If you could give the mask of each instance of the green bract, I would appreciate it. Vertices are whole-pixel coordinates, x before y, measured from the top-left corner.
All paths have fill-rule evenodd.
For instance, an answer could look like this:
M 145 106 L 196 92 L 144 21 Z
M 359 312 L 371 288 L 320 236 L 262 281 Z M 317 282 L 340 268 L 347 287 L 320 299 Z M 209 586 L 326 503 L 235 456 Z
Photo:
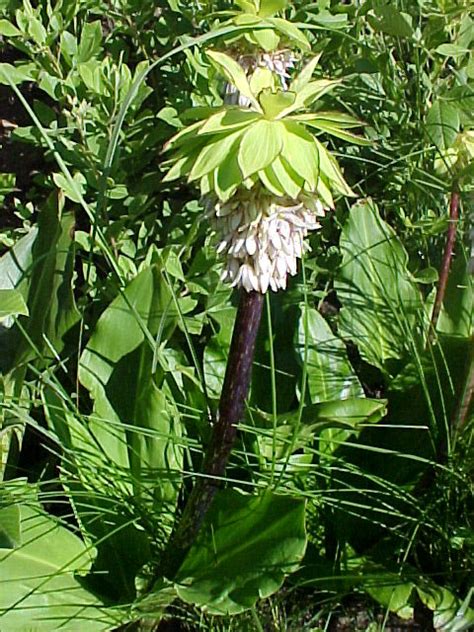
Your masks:
M 337 162 L 321 142 L 310 133 L 307 128 L 362 144 L 369 142 L 351 133 L 348 129 L 362 125 L 359 120 L 338 112 L 298 113 L 307 109 L 324 94 L 339 84 L 340 80 L 310 80 L 318 59 L 311 60 L 291 83 L 288 92 L 278 88 L 275 75 L 265 68 L 257 68 L 249 80 L 238 63 L 230 57 L 220 52 L 208 51 L 209 59 L 249 103 L 249 107 L 224 106 L 207 118 L 198 121 L 180 131 L 165 145 L 165 150 L 173 151 L 169 170 L 163 181 L 170 181 L 186 175 L 189 182 L 199 181 L 202 195 L 213 192 L 223 201 L 227 201 L 242 184 L 249 189 L 258 182 L 275 195 L 296 198 L 300 192 L 316 193 L 326 205 L 333 207 L 332 191 L 342 195 L 353 195 L 344 178 Z
M 281 40 L 290 44 L 292 48 L 299 48 L 306 51 L 310 51 L 310 43 L 302 31 L 291 22 L 275 15 L 289 6 L 288 0 L 240 0 L 235 3 L 241 10 L 225 12 L 225 15 L 233 15 L 230 19 L 221 24 L 221 26 L 232 25 L 239 27 L 248 27 L 243 36 L 251 45 L 259 47 L 266 51 L 274 51 L 280 46 Z M 243 34 L 239 33 L 226 38 L 227 43 L 241 39 Z

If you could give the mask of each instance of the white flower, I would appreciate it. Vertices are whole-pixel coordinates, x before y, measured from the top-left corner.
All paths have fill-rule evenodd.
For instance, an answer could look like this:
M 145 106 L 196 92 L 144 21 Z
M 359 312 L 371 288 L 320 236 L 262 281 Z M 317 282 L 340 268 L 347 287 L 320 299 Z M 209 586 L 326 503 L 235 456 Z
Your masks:
M 240 65 L 249 77 L 259 67 L 268 69 L 278 75 L 283 90 L 287 90 L 288 86 L 287 79 L 290 79 L 289 69 L 294 68 L 297 58 L 290 50 L 283 50 L 270 53 L 258 53 L 254 55 L 240 55 L 237 60 Z M 227 83 L 225 93 L 224 102 L 229 105 L 237 105 L 241 107 L 249 107 L 251 103 L 248 97 L 241 95 L 233 84 Z
M 288 197 L 278 197 L 254 188 L 250 190 L 240 189 L 232 199 L 224 203 L 211 196 L 206 198 L 207 216 L 210 217 L 218 236 L 217 253 L 226 253 L 226 265 L 221 278 L 235 286 L 264 293 L 270 288 L 274 291 L 286 288 L 288 274 L 295 275 L 297 271 L 297 261 L 309 248 L 304 239 L 309 231 L 320 228 L 319 218 L 325 215 L 325 210 L 319 198 L 301 194 L 296 200 Z

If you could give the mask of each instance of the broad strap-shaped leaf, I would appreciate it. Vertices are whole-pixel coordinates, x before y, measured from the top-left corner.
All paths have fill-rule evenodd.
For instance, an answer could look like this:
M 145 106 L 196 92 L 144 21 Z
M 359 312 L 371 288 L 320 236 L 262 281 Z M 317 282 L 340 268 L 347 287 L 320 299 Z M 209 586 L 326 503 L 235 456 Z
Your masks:
M 308 384 L 311 400 L 314 404 L 334 400 L 343 400 L 355 397 L 363 397 L 364 393 L 360 383 L 348 358 L 345 344 L 331 330 L 324 318 L 315 308 L 303 306 L 298 331 L 298 351 L 302 361 L 306 360 L 308 369 Z
M 335 284 L 339 301 L 343 304 L 339 319 L 339 330 L 342 336 L 349 338 L 357 345 L 363 357 L 368 362 L 385 370 L 389 358 L 399 358 L 412 349 L 414 326 L 421 315 L 421 296 L 407 268 L 408 256 L 403 246 L 391 227 L 382 220 L 376 206 L 370 201 L 364 201 L 356 204 L 351 210 L 350 215 L 343 229 L 340 242 L 343 259 Z
M 295 571 L 303 557 L 306 547 L 305 518 L 305 501 L 287 496 L 281 496 L 268 491 L 260 495 L 247 495 L 235 490 L 228 489 L 218 493 L 195 542 L 178 572 L 176 579 L 176 589 L 180 599 L 203 608 L 209 613 L 223 615 L 240 613 L 252 607 L 260 599 L 268 597 L 279 589 L 286 575 Z
M 303 187 L 304 183 L 303 179 L 291 166 L 288 162 L 281 157 L 279 157 L 265 169 L 265 173 L 270 180 L 276 182 L 277 187 L 282 189 L 285 194 L 292 198 L 296 199 Z
M 32 630 L 44 632 L 62 629 L 79 632 L 87 629 L 93 632 L 110 630 L 124 621 L 126 615 L 118 610 L 107 609 L 92 593 L 85 590 L 75 573 L 85 574 L 89 570 L 91 562 L 90 551 L 80 539 L 54 519 L 47 516 L 39 505 L 20 506 L 22 543 L 15 549 L 0 549 L 0 560 L 2 583 L 0 594 L 0 627 L 11 632 Z
M 291 116 L 292 120 L 308 123 L 313 121 L 317 123 L 321 122 L 336 125 L 343 129 L 348 129 L 365 125 L 365 123 L 346 113 L 335 111 L 317 111 L 313 113 L 296 114 Z
M 163 151 L 175 150 L 184 145 L 194 138 L 199 130 L 204 124 L 205 121 L 200 120 L 186 127 L 181 130 L 170 139 L 164 146 Z
M 460 128 L 460 120 L 459 111 L 457 107 L 447 101 L 437 99 L 433 104 L 428 112 L 426 120 L 426 130 L 431 141 L 435 144 L 439 151 L 445 151 L 452 146 Z
M 306 125 L 351 143 L 364 146 L 368 146 L 373 144 L 373 142 L 365 138 L 348 131 L 340 127 L 336 124 L 332 124 L 321 120 L 314 120 L 310 121 L 306 121 Z

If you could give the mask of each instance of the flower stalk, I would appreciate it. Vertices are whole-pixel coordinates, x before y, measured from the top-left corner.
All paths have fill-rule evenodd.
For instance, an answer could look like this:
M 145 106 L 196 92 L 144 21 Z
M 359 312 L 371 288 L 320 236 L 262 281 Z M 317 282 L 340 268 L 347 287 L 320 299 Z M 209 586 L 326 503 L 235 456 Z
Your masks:
M 255 344 L 261 319 L 264 296 L 259 292 L 242 289 L 227 363 L 223 387 L 218 410 L 218 418 L 212 429 L 211 437 L 205 456 L 201 476 L 197 479 L 185 507 L 180 521 L 172 537 L 170 546 L 165 556 L 164 574 L 171 578 L 179 568 L 186 553 L 195 539 L 222 480 L 228 463 L 237 432 L 237 424 L 241 420 L 250 384 Z
M 439 280 L 433 309 L 428 337 L 428 343 L 432 342 L 434 338 L 439 317 L 446 292 L 449 276 L 451 261 L 453 256 L 456 239 L 457 226 L 459 219 L 459 214 L 460 194 L 455 185 L 450 197 L 449 218 L 449 222 L 445 247 L 442 262 Z

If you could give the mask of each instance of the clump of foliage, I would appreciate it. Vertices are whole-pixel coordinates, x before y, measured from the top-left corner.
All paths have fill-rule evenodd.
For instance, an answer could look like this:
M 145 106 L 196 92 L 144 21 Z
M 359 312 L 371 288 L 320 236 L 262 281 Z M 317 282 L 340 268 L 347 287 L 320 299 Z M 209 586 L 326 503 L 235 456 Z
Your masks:
M 469 0 L 319 2 L 134 2 L 5 0 L 0 7 L 0 99 L 14 100 L 16 110 L 2 121 L 0 304 L 0 433 L 2 485 L 0 499 L 1 629 L 111 630 L 134 620 L 150 626 L 169 616 L 186 616 L 194 627 L 261 627 L 271 605 L 294 607 L 292 596 L 310 593 L 318 626 L 349 596 L 364 594 L 389 611 L 407 619 L 431 612 L 431 627 L 458 632 L 473 626 L 471 574 L 473 562 L 472 499 L 473 304 L 470 248 L 473 196 L 474 15 Z M 226 94 L 221 72 L 241 76 L 238 57 L 257 46 L 267 54 L 280 49 L 296 51 L 288 85 L 310 64 L 313 84 L 327 87 L 299 104 L 309 108 L 297 122 L 299 139 L 306 139 L 303 123 L 318 135 L 318 162 L 330 161 L 333 177 L 320 180 L 334 195 L 324 200 L 328 211 L 287 291 L 269 294 L 257 343 L 252 383 L 234 453 L 202 527 L 174 577 L 162 576 L 163 558 L 209 443 L 222 384 L 236 308 L 231 288 L 220 280 L 222 265 L 194 180 L 208 193 L 214 155 L 203 158 L 200 131 L 222 110 Z M 281 123 L 278 117 L 297 102 L 262 72 L 262 85 L 248 84 L 255 112 L 235 114 L 243 126 Z M 175 162 L 175 175 L 193 174 L 186 185 L 171 179 L 164 146 L 174 136 L 192 146 L 192 163 Z M 306 178 L 303 164 L 279 173 L 324 199 L 328 192 Z M 231 174 L 286 186 L 268 175 L 269 161 Z M 237 189 L 232 181 L 214 192 L 225 203 Z M 364 142 L 354 145 L 353 121 L 364 122 Z M 25 160 L 9 168 L 8 158 L 21 152 Z M 239 149 L 225 146 L 223 155 L 234 161 Z M 262 159 L 255 146 L 246 161 Z

